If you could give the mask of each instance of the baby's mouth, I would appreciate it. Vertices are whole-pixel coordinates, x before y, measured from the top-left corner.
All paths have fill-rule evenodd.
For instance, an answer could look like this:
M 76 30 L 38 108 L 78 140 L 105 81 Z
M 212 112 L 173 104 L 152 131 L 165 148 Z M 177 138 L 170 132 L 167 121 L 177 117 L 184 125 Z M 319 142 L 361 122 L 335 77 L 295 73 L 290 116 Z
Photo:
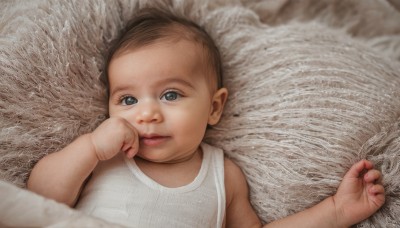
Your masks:
M 140 143 L 141 145 L 152 146 L 157 146 L 163 143 L 169 139 L 170 138 L 169 136 L 165 136 L 153 134 L 149 135 L 144 135 L 140 137 Z

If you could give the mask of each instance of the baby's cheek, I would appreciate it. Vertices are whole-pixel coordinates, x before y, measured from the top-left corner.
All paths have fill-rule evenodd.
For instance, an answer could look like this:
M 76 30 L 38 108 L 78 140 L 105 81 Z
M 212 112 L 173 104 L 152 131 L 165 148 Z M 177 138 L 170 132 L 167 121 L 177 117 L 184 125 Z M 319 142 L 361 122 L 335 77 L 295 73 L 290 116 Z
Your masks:
M 179 112 L 175 112 L 171 117 L 170 122 L 168 124 L 172 130 L 176 133 L 181 135 L 183 137 L 195 136 L 198 137 L 203 137 L 205 130 L 207 126 L 207 122 L 208 118 L 207 117 L 204 113 L 200 113 L 201 111 L 200 110 L 196 111 L 195 111 L 193 107 L 190 111 L 188 110 Z

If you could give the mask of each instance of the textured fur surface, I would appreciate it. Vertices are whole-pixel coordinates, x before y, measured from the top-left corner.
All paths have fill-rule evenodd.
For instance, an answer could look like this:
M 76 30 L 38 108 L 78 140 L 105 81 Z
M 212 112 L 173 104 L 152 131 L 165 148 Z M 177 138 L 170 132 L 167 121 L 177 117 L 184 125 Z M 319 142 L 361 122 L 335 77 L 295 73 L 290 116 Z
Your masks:
M 99 78 L 102 73 L 104 55 L 110 42 L 130 17 L 140 8 L 151 5 L 170 8 L 173 12 L 187 16 L 205 27 L 215 39 L 222 51 L 225 74 L 225 84 L 230 92 L 229 100 L 221 122 L 208 132 L 205 140 L 224 149 L 227 155 L 240 165 L 247 177 L 251 192 L 251 201 L 263 221 L 268 222 L 302 210 L 315 204 L 334 193 L 344 174 L 353 163 L 362 158 L 368 158 L 382 171 L 387 201 L 381 210 L 369 219 L 361 223 L 358 227 L 398 227 L 400 210 L 400 26 L 400 13 L 391 3 L 383 0 L 371 1 L 259 1 L 255 0 L 239 1 L 158 1 L 130 0 L 108 1 L 104 0 L 70 1 L 43 0 L 29 1 L 2 1 L 0 11 L 0 179 L 23 187 L 34 164 L 44 155 L 59 150 L 79 135 L 93 130 L 107 116 L 105 89 Z

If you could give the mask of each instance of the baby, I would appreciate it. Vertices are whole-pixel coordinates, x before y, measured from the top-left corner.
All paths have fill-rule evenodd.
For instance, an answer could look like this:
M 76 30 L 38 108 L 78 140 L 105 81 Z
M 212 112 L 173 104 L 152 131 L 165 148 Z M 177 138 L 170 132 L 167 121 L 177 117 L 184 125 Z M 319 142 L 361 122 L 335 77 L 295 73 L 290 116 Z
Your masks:
M 28 181 L 28 189 L 103 219 L 126 226 L 143 227 L 262 227 L 261 222 L 250 204 L 248 188 L 244 175 L 236 164 L 224 156 L 222 150 L 202 142 L 207 127 L 218 123 L 229 93 L 223 86 L 220 54 L 212 39 L 201 27 L 187 20 L 160 10 L 145 9 L 133 19 L 111 49 L 106 68 L 109 102 L 109 118 L 92 132 L 81 136 L 60 151 L 47 155 L 36 164 Z M 377 211 L 385 202 L 384 187 L 378 181 L 382 174 L 368 161 L 362 160 L 351 167 L 345 176 L 336 193 L 315 206 L 301 212 L 265 225 L 273 227 L 346 227 L 364 220 Z

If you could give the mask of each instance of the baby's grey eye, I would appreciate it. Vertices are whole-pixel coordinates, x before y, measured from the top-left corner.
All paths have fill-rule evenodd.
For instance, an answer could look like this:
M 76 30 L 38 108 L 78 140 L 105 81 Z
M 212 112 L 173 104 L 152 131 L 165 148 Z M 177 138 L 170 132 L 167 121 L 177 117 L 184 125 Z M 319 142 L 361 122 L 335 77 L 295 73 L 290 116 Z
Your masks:
M 179 96 L 180 95 L 176 92 L 168 92 L 164 94 L 163 97 L 164 99 L 165 97 L 165 100 L 171 101 L 176 100 Z
M 128 96 L 124 97 L 121 101 L 122 105 L 133 105 L 137 103 L 138 101 L 135 97 L 131 96 Z

